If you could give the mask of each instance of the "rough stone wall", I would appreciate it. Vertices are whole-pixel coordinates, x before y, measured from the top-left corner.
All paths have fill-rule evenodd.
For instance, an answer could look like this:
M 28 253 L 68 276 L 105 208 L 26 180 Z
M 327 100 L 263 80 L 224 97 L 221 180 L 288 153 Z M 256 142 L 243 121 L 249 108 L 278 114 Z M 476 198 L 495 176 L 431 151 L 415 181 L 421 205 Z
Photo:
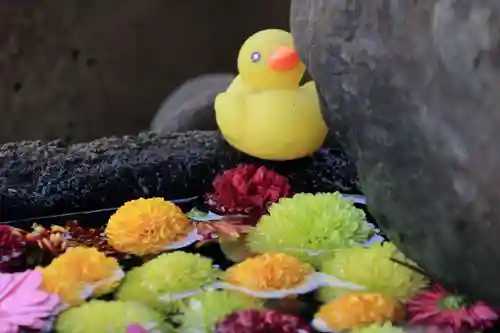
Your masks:
M 489 301 L 495 306 L 500 306 L 500 190 L 500 157 L 499 152 L 500 128 L 500 2 L 496 0 L 399 0 L 346 1 L 342 0 L 293 0 L 291 8 L 291 28 L 296 44 L 325 101 L 324 116 L 330 128 L 356 164 L 362 190 L 369 199 L 369 209 L 387 236 L 408 256 L 416 261 L 436 280 L 473 298 Z
M 232 0 L 194 0 L 188 1 L 166 0 L 3 0 L 0 5 L 0 142 L 25 139 L 40 139 L 65 138 L 81 141 L 105 135 L 133 133 L 146 128 L 163 99 L 177 86 L 191 77 L 210 72 L 234 71 L 238 47 L 247 36 L 260 29 L 271 27 L 288 28 L 289 1 L 273 0 L 236 1 Z

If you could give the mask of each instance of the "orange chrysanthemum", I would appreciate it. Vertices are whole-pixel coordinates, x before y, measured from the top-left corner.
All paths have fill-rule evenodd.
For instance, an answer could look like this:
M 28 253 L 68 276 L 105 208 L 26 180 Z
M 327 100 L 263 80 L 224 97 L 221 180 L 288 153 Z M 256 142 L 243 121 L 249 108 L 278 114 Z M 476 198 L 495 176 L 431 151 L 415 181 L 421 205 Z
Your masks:
M 147 199 L 141 198 L 126 203 L 115 212 L 109 220 L 105 230 L 109 244 L 117 250 L 123 252 L 141 256 L 148 254 L 153 254 L 158 253 L 166 249 L 168 245 L 183 239 L 194 229 L 194 226 L 188 218 L 179 207 L 172 203 L 161 198 L 153 198 Z
M 42 289 L 49 293 L 57 294 L 61 297 L 62 301 L 70 305 L 82 304 L 84 300 L 90 296 L 99 296 L 109 292 L 115 288 L 121 278 L 123 273 L 116 259 L 107 256 L 94 248 L 76 247 L 70 248 L 64 253 L 52 261 L 50 265 L 42 269 L 43 282 Z
M 314 273 L 313 267 L 292 256 L 281 253 L 268 253 L 248 259 L 228 269 L 225 274 L 225 280 L 232 285 L 244 287 L 256 291 L 262 291 L 283 290 L 292 289 L 303 284 L 308 276 Z
M 359 328 L 375 323 L 396 322 L 404 319 L 404 307 L 397 299 L 378 293 L 354 293 L 347 294 L 322 306 L 315 317 L 324 322 L 329 329 L 336 331 L 341 331 Z

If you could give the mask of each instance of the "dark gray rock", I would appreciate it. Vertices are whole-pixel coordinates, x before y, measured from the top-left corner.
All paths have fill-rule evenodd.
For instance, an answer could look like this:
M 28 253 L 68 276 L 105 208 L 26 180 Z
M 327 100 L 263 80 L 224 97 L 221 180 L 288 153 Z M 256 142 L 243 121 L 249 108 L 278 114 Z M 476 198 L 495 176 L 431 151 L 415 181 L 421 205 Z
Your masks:
M 371 211 L 381 226 L 402 251 L 420 263 L 433 277 L 470 295 L 500 305 L 500 156 L 499 152 L 500 132 L 500 3 L 496 0 L 353 1 L 339 0 L 293 0 L 291 12 L 291 25 L 297 46 L 328 107 L 323 110 L 327 123 L 356 162 L 362 188 L 369 198 Z
M 223 73 L 218 74 L 208 74 L 188 80 L 171 94 L 167 98 L 163 103 L 152 121 L 150 129 L 155 132 L 171 133 L 172 132 L 180 132 L 194 130 L 216 130 L 215 112 L 213 106 L 215 98 L 218 94 L 225 91 L 235 77 L 235 74 Z
M 211 183 L 215 174 L 222 170 L 234 167 L 238 164 L 257 162 L 268 166 L 289 177 L 293 190 L 311 192 L 340 190 L 346 193 L 357 193 L 355 169 L 341 150 L 333 148 L 320 151 L 311 157 L 289 162 L 263 162 L 237 152 L 232 148 L 214 131 L 192 131 L 194 132 L 164 134 L 144 133 L 134 136 L 103 138 L 92 142 L 69 145 L 61 141 L 44 142 L 32 141 L 0 145 L 0 217 L 2 221 L 96 209 L 117 207 L 127 200 L 147 196 L 161 196 L 171 199 L 201 196 L 211 189 Z

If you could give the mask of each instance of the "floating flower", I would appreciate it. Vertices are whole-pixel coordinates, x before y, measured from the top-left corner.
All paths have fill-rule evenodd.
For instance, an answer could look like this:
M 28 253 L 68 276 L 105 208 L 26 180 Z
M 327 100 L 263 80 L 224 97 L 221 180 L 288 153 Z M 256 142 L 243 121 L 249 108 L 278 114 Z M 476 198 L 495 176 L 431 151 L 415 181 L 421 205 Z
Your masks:
M 393 244 L 389 242 L 383 243 L 375 243 L 368 247 L 363 247 L 359 246 L 341 249 L 336 252 L 332 259 L 324 261 L 321 268 L 322 273 L 334 276 L 340 279 L 351 281 L 365 287 L 367 291 L 382 293 L 396 298 L 403 302 L 409 300 L 420 290 L 427 286 L 428 282 L 427 277 L 400 263 L 406 263 L 411 266 L 415 265 L 401 253 L 397 249 Z M 326 287 L 321 289 L 320 295 L 321 300 L 325 302 L 333 299 L 349 291 L 345 289 L 339 288 Z
M 216 326 L 215 333 L 298 333 L 308 333 L 312 331 L 308 324 L 298 317 L 291 315 L 285 314 L 272 310 L 266 310 L 251 309 L 234 312 L 221 321 Z
M 48 229 L 35 223 L 32 227 L 32 232 L 27 234 L 26 237 L 28 243 L 35 243 L 43 250 L 49 252 L 54 256 L 58 255 L 62 253 L 67 249 L 68 245 L 67 241 L 70 236 L 67 228 L 55 225 Z
M 197 223 L 198 235 L 203 240 L 209 240 L 215 237 L 225 241 L 229 241 L 238 239 L 241 235 L 249 233 L 252 229 L 252 227 L 246 223 L 247 219 L 243 216 L 229 216 L 227 217 L 223 217 L 219 220 L 206 221 Z
M 195 246 L 198 248 L 211 243 L 218 243 L 222 252 L 229 261 L 239 262 L 253 255 L 248 249 L 246 236 L 252 230 L 255 223 L 255 216 L 241 215 L 231 215 L 221 216 L 211 212 L 207 213 L 202 213 L 194 208 L 188 214 L 189 218 L 197 222 L 196 224 L 198 231 L 198 241 Z
M 254 308 L 261 308 L 262 304 L 255 299 L 243 294 L 231 291 L 219 291 L 211 290 L 191 297 L 188 302 L 183 308 L 179 317 L 181 324 L 180 332 L 213 333 L 216 324 L 228 315 L 236 311 Z
M 214 192 L 206 195 L 207 202 L 213 211 L 223 214 L 246 214 L 261 215 L 266 212 L 270 204 L 276 202 L 282 197 L 286 197 L 292 194 L 290 185 L 287 178 L 275 172 L 264 167 L 251 164 L 242 164 L 235 168 L 225 171 L 221 174 L 217 175 L 213 182 Z
M 220 250 L 224 255 L 227 260 L 236 263 L 241 262 L 246 259 L 253 257 L 257 254 L 251 252 L 247 245 L 247 241 L 246 234 L 243 234 L 239 238 L 235 239 L 228 239 L 222 238 L 218 240 Z
M 78 246 L 93 247 L 108 255 L 120 257 L 124 256 L 109 245 L 104 232 L 104 228 L 87 228 L 81 227 L 77 221 L 69 221 L 65 226 L 53 225 L 49 228 L 34 224 L 31 233 L 27 234 L 26 238 L 28 243 L 35 243 L 43 250 L 49 252 L 55 256 L 65 252 L 68 247 L 76 247 Z
M 403 305 L 396 299 L 377 293 L 352 293 L 340 297 L 324 305 L 320 308 L 313 321 L 313 326 L 318 330 L 322 332 L 335 332 L 347 330 L 358 329 L 375 323 L 382 324 L 386 322 L 395 322 L 403 320 L 405 315 Z
M 308 276 L 315 272 L 313 267 L 308 264 L 302 262 L 294 257 L 279 253 L 269 253 L 263 255 L 247 259 L 241 263 L 229 268 L 225 275 L 225 280 L 233 285 L 244 286 L 252 290 L 259 291 L 271 291 L 283 289 L 292 289 L 305 283 Z
M 19 333 L 22 327 L 35 330 L 40 330 L 47 327 L 46 320 L 55 315 L 56 308 L 59 304 L 59 296 L 47 293 L 41 290 L 42 277 L 39 271 L 30 270 L 20 273 L 0 273 L 0 332 L 5 333 Z
M 175 302 L 183 299 L 203 291 L 202 288 L 213 284 L 219 275 L 219 271 L 214 267 L 211 259 L 199 255 L 177 251 L 170 253 L 161 255 L 139 267 L 133 269 L 127 273 L 116 294 L 117 299 L 125 301 L 139 301 L 150 306 L 161 310 L 165 312 L 175 311 L 178 304 Z
M 333 279 L 335 278 L 328 279 L 322 274 L 316 273 L 312 266 L 303 262 L 296 258 L 282 253 L 268 253 L 247 259 L 242 262 L 231 267 L 223 275 L 225 282 L 219 285 L 224 288 L 237 290 L 260 298 L 281 298 L 290 295 L 307 293 L 323 285 L 330 284 L 357 289 L 362 289 L 362 287 Z
M 104 228 L 85 228 L 79 225 L 78 221 L 71 221 L 64 225 L 69 235 L 67 242 L 68 247 L 78 247 L 76 246 L 92 247 L 109 256 L 113 256 L 121 258 L 124 255 L 116 251 L 108 242 L 105 232 Z
M 269 215 L 264 215 L 258 223 L 255 229 L 250 232 L 248 237 L 250 249 L 255 253 L 278 252 L 288 253 L 311 263 L 316 264 L 326 257 L 330 257 L 333 251 L 342 248 L 365 242 L 373 232 L 365 220 L 365 213 L 360 209 L 356 208 L 351 200 L 344 198 L 338 193 L 320 193 L 315 195 L 303 193 L 296 194 L 291 198 L 281 198 L 278 203 L 272 205 L 269 210 Z
M 407 303 L 407 307 L 410 318 L 410 323 L 418 325 L 423 325 L 430 326 L 429 332 L 462 333 L 475 332 L 479 332 L 492 327 L 494 322 L 499 319 L 499 314 L 484 302 L 480 302 L 470 303 L 462 296 L 450 294 L 440 285 L 434 285 L 428 290 L 420 292 L 412 300 Z
M 56 333 L 98 333 L 102 332 L 127 333 L 127 327 L 132 324 L 138 324 L 144 328 L 149 332 L 168 333 L 172 333 L 176 331 L 169 325 L 164 322 L 162 315 L 142 304 L 137 302 L 109 301 L 93 300 L 80 306 L 67 310 L 60 315 L 56 323 Z
M 144 327 L 139 324 L 134 323 L 127 326 L 126 333 L 150 333 Z
M 352 333 L 405 333 L 405 332 L 402 328 L 394 326 L 393 327 L 391 323 L 386 323 L 382 324 L 374 324 L 352 331 Z
M 109 220 L 105 231 L 109 242 L 112 247 L 121 252 L 142 256 L 149 254 L 154 254 L 171 249 L 177 249 L 191 244 L 195 242 L 197 238 L 197 233 L 195 227 L 179 207 L 172 203 L 161 198 L 153 198 L 147 199 L 141 198 L 126 203 L 122 206 L 113 214 Z
M 8 270 L 12 264 L 14 260 L 22 256 L 25 252 L 25 238 L 22 232 L 19 230 L 6 225 L 0 225 L 0 271 Z
M 77 305 L 83 303 L 89 296 L 101 296 L 113 290 L 118 284 L 124 274 L 115 258 L 108 257 L 94 248 L 77 247 L 70 248 L 63 254 L 53 260 L 51 264 L 41 270 L 43 278 L 42 289 L 48 292 L 60 295 L 62 301 L 68 305 Z

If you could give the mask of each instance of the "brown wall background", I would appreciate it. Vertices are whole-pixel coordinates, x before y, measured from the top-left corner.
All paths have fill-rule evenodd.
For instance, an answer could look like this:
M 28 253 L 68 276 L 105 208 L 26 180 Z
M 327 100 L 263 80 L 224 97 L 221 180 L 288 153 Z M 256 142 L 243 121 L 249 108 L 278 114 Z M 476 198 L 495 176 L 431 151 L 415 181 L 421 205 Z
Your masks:
M 2 0 L 0 4 L 0 142 L 29 139 L 67 138 L 76 141 L 87 140 L 105 135 L 134 133 L 147 128 L 162 100 L 177 86 L 189 78 L 205 73 L 235 71 L 236 55 L 239 47 L 246 37 L 261 29 L 273 27 L 288 29 L 289 0 L 63 0 Z

